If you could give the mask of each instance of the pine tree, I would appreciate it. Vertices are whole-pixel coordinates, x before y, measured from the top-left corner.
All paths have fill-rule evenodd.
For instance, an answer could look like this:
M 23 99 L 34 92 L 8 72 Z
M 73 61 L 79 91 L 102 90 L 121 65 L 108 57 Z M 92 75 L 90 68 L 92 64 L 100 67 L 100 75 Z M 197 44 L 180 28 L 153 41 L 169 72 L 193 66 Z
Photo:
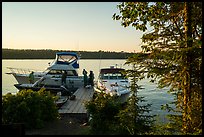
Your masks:
M 131 83 L 130 90 L 131 88 L 131 93 L 126 105 L 126 108 L 120 111 L 118 115 L 120 127 L 121 134 L 125 134 L 124 133 L 132 135 L 142 135 L 147 134 L 152 130 L 151 128 L 153 125 L 154 120 L 154 116 L 149 114 L 148 114 L 151 110 L 148 108 L 152 105 L 150 104 L 143 105 L 140 103 L 145 102 L 144 97 L 139 97 L 138 94 L 138 89 L 141 89 L 141 87 L 137 84 L 138 80 L 144 77 L 144 70 L 142 70 L 141 71 L 140 66 L 137 65 L 137 60 L 133 60 L 136 58 L 129 57 L 125 64 L 127 65 L 131 65 L 133 69 L 129 69 L 124 72 L 123 72 L 127 77 L 131 79 Z M 140 56 L 140 54 L 136 55 L 139 56 Z
M 132 25 L 137 30 L 146 31 L 149 25 L 153 30 L 144 34 L 142 38 L 143 46 L 142 44 L 143 53 L 147 53 L 149 54 L 146 58 L 141 60 L 140 65 L 147 70 L 147 76 L 153 79 L 151 81 L 158 80 L 159 88 L 167 87 L 171 87 L 169 92 L 175 95 L 175 100 L 173 103 L 177 106 L 176 110 L 170 109 L 176 111 L 181 112 L 182 116 L 180 124 L 173 124 L 181 127 L 182 134 L 202 134 L 202 81 L 201 77 L 202 73 L 202 49 L 201 51 L 202 43 L 202 2 L 124 2 L 117 5 L 120 11 L 119 15 L 114 14 L 112 19 L 121 20 L 121 25 L 125 27 Z M 173 121 L 178 120 L 179 116 L 177 115 L 172 115 Z M 135 56 L 135 60 L 140 60 L 141 58 Z M 180 128 L 180 127 L 171 127 L 174 128 Z

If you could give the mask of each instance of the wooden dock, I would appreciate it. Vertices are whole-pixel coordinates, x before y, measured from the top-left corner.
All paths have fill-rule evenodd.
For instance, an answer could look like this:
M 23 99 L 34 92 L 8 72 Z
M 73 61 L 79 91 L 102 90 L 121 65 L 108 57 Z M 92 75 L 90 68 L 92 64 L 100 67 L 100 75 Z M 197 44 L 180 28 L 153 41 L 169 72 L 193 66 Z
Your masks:
M 59 114 L 73 114 L 71 115 L 76 114 L 76 115 L 83 114 L 87 114 L 87 111 L 85 107 L 85 102 L 90 100 L 93 96 L 94 90 L 91 86 L 91 88 L 84 88 L 83 87 L 79 88 L 76 92 L 75 90 L 74 95 L 77 97 L 73 100 L 70 100 L 70 99 L 58 110 Z

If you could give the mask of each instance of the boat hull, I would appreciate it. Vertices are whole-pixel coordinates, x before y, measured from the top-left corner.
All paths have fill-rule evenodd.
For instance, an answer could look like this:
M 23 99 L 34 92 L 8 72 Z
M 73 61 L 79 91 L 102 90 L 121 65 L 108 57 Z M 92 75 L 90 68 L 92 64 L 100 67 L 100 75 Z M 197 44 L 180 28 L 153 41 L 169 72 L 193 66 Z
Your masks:
M 82 87 L 84 82 L 83 81 L 83 77 L 81 76 L 71 76 L 66 78 L 66 87 L 70 88 L 71 89 L 79 89 L 77 88 Z M 41 82 L 41 86 L 40 87 L 44 86 L 49 87 L 60 87 L 61 85 L 61 77 L 46 77 L 46 80 Z M 29 79 L 27 75 L 14 75 L 16 74 L 12 75 L 15 77 L 18 82 L 19 85 L 17 85 L 18 88 L 20 84 L 30 84 L 29 81 Z M 34 83 L 40 80 L 43 76 L 39 77 L 35 77 L 34 79 Z
M 124 94 L 117 95 L 116 92 L 110 92 L 102 91 L 101 89 L 94 87 L 95 94 L 96 93 L 101 93 L 110 94 L 111 96 L 115 96 L 114 95 L 118 97 L 118 100 L 122 103 L 128 102 L 127 101 L 130 95 L 130 92 L 129 91 L 122 93 Z
M 128 99 L 130 95 L 130 83 L 128 79 L 127 79 L 123 73 L 126 70 L 122 68 L 114 68 L 114 66 L 109 67 L 111 68 L 104 68 L 100 69 L 100 70 L 97 82 L 96 81 L 95 86 L 94 88 L 96 92 L 102 92 L 108 94 L 110 94 L 112 96 L 117 96 L 120 101 L 120 102 L 124 103 L 127 102 Z
M 14 75 L 16 74 L 13 75 L 19 84 L 22 84 L 29 83 L 29 79 L 27 75 Z M 35 77 L 34 80 L 34 82 L 38 81 L 40 78 L 39 77 Z
M 130 92 L 124 94 L 122 94 L 119 96 L 118 96 L 121 103 L 123 103 L 127 102 L 128 99 L 130 95 Z
M 30 89 L 34 91 L 38 91 L 42 88 L 43 88 L 47 91 L 50 91 L 52 93 L 58 94 L 56 93 L 61 92 L 63 96 L 64 95 L 70 95 L 78 89 L 75 89 L 71 88 L 73 89 L 67 88 L 67 89 L 60 87 L 62 86 L 58 87 L 44 86 L 43 87 L 37 86 L 35 87 L 31 85 L 33 84 L 14 84 L 15 87 L 20 90 L 25 90 L 23 89 L 27 90 Z

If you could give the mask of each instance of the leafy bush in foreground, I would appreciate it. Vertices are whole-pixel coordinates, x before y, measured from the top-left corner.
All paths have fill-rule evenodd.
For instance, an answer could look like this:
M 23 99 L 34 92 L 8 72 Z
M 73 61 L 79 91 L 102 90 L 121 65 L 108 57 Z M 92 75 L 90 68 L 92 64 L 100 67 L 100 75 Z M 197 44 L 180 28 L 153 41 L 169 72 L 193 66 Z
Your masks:
M 93 99 L 85 103 L 86 108 L 88 111 L 91 117 L 90 124 L 92 134 L 114 134 L 116 133 L 117 123 L 117 118 L 114 117 L 119 113 L 119 112 L 121 108 L 120 104 L 115 96 L 110 96 L 109 94 L 101 93 L 97 93 Z
M 2 97 L 2 124 L 17 123 L 24 123 L 27 128 L 39 128 L 43 127 L 45 121 L 51 121 L 57 119 L 58 115 L 58 111 L 56 106 L 54 102 L 55 98 L 55 96 L 51 95 L 50 92 L 46 91 L 42 87 L 38 92 L 30 90 L 22 90 L 20 91 L 15 95 L 10 94 L 12 93 L 8 93 Z

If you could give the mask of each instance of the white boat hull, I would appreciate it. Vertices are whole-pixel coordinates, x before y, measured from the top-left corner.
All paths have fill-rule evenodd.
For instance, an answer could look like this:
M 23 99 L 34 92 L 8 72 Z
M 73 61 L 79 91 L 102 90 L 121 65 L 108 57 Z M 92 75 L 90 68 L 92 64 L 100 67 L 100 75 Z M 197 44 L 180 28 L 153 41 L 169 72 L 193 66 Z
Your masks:
M 94 86 L 94 91 L 97 93 L 101 93 L 110 94 L 111 96 L 115 96 L 113 95 L 117 96 L 120 102 L 123 103 L 127 102 L 128 99 L 130 95 L 130 91 L 128 90 L 125 91 L 121 94 L 120 95 L 113 91 L 103 91 L 95 87 Z
M 121 72 L 125 70 L 121 68 L 115 68 L 111 66 L 110 68 L 104 68 L 100 69 L 99 76 L 94 88 L 96 92 L 102 92 L 107 94 L 111 94 L 109 95 L 113 96 L 115 95 L 121 100 L 119 101 L 123 103 L 126 102 L 130 95 L 130 83 L 128 79 L 127 78 L 126 79 L 124 74 Z
M 81 76 L 70 76 L 66 78 L 66 84 L 65 86 L 70 89 L 76 89 L 83 86 L 84 82 L 83 81 L 83 77 Z M 45 86 L 60 87 L 62 85 L 61 80 L 61 76 L 49 77 L 51 76 L 46 76 L 45 79 L 47 79 L 40 82 L 39 83 L 40 86 Z M 29 81 L 28 75 L 24 74 L 17 74 L 19 75 L 14 74 L 13 75 L 16 79 L 19 85 L 20 84 L 30 84 Z M 43 76 L 41 77 L 35 77 L 34 79 L 34 83 L 42 78 Z
M 130 92 L 126 92 L 128 93 L 123 94 L 120 96 L 119 97 L 121 103 L 123 103 L 127 102 L 128 99 L 130 95 Z
M 28 76 L 26 75 L 17 75 L 13 74 L 13 75 L 19 84 L 23 84 L 28 83 L 26 84 L 30 83 L 29 80 Z M 34 83 L 35 82 L 40 79 L 39 77 L 35 77 L 34 79 Z

